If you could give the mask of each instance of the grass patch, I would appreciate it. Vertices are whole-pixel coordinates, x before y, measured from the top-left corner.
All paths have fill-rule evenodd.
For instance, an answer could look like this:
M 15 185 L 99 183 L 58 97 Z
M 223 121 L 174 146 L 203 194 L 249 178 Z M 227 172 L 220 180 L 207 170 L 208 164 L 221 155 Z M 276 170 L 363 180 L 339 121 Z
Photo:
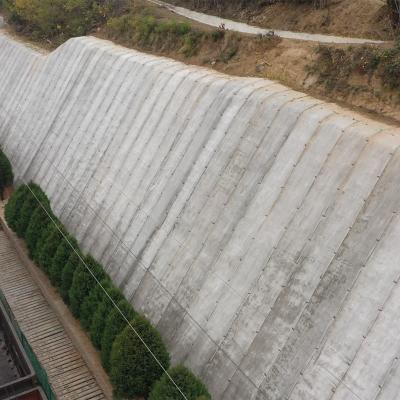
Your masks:
M 106 35 L 117 41 L 121 41 L 129 46 L 139 46 L 146 49 L 162 51 L 171 50 L 179 51 L 187 57 L 195 55 L 204 36 L 204 33 L 193 28 L 189 23 L 172 20 L 166 20 L 158 19 L 154 16 L 149 14 L 144 11 L 137 13 L 133 12 L 117 17 L 110 18 L 106 25 Z

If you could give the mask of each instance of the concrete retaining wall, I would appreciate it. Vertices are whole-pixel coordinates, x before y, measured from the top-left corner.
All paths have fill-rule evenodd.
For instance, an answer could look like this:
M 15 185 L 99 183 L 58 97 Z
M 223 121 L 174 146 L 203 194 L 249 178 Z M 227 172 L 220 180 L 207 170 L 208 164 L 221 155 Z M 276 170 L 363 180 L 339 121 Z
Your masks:
M 400 271 L 400 175 L 399 130 L 372 122 L 267 80 L 233 78 L 122 48 L 91 38 L 72 39 L 46 58 L 1 35 L 0 40 L 0 142 L 9 156 L 20 180 L 35 180 L 46 190 L 59 217 L 77 237 L 84 248 L 98 258 L 132 303 L 158 326 L 172 353 L 174 362 L 184 362 L 205 380 L 216 399 L 233 400 L 262 399 L 318 400 L 399 399 L 400 386 L 400 290 L 398 282 Z

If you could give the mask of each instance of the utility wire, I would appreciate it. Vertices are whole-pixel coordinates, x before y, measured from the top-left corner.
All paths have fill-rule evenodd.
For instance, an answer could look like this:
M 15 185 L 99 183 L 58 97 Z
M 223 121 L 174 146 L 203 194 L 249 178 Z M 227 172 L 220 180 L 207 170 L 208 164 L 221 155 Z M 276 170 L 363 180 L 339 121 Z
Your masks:
M 158 359 L 151 349 L 144 340 L 112 298 L 104 287 L 95 275 L 88 266 L 74 246 L 71 243 L 68 238 L 65 234 L 60 228 L 56 222 L 52 217 L 46 208 L 39 199 L 26 181 L 22 178 L 21 178 L 37 202 L 47 215 L 52 223 L 61 234 L 65 240 L 96 282 L 101 288 L 115 308 L 117 309 L 119 313 L 142 343 L 157 363 L 185 400 L 189 400 L 162 364 Z
M 102 224 L 110 231 L 113 236 L 117 238 L 120 244 L 126 249 L 128 253 L 138 261 L 138 265 L 146 272 L 148 272 L 157 283 L 172 297 L 168 290 L 156 276 L 151 272 L 150 267 L 144 264 L 130 248 L 125 242 L 108 224 L 95 210 L 90 204 L 89 202 L 82 197 L 79 198 L 85 203 L 93 213 L 95 217 L 99 219 Z M 76 190 L 73 185 L 64 175 L 59 169 L 47 156 L 43 155 L 43 160 L 50 164 L 54 169 L 66 182 L 75 192 Z M 209 336 L 207 332 L 190 313 L 188 310 L 184 310 L 194 324 L 219 348 L 219 344 Z M 219 279 L 238 296 L 243 299 L 245 298 L 239 293 L 225 280 L 217 273 L 213 272 L 215 276 Z M 227 358 L 242 372 L 239 365 L 223 350 L 221 349 Z M 134 202 L 126 195 L 120 187 L 121 192 L 131 204 L 138 206 L 137 202 Z M 254 381 L 247 375 L 250 384 L 256 389 L 258 388 Z M 173 239 L 181 246 L 186 248 L 188 247 L 176 239 Z M 21 174 L 21 181 L 26 184 L 26 181 Z M 256 313 L 260 313 L 259 309 L 255 308 L 254 309 Z M 154 218 L 149 213 L 145 212 L 150 218 Z

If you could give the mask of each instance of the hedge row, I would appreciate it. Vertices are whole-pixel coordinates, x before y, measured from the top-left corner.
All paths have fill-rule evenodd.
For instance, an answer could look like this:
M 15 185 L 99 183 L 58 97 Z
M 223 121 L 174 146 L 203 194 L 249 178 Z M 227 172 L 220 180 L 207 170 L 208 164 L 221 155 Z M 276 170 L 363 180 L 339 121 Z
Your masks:
M 5 208 L 5 216 L 8 224 L 20 237 L 25 239 L 31 257 L 48 276 L 51 282 L 55 286 L 75 317 L 79 319 L 82 327 L 86 330 L 94 345 L 101 353 L 101 358 L 104 368 L 109 374 L 113 385 L 116 398 L 132 399 L 138 397 L 144 397 L 153 400 L 182 400 L 182 395 L 164 372 L 162 368 L 169 369 L 169 373 L 189 400 L 207 400 L 211 398 L 205 386 L 188 370 L 182 366 L 170 368 L 170 358 L 159 333 L 144 316 L 138 314 L 124 297 L 120 290 L 114 286 L 102 267 L 94 258 L 81 252 L 77 242 L 54 215 L 51 209 L 49 200 L 39 186 L 31 183 L 19 187 L 10 199 Z M 111 302 L 110 298 L 115 302 L 137 332 L 160 362 L 163 368 L 158 364 L 145 346 Z M 94 276 L 102 285 L 96 283 Z

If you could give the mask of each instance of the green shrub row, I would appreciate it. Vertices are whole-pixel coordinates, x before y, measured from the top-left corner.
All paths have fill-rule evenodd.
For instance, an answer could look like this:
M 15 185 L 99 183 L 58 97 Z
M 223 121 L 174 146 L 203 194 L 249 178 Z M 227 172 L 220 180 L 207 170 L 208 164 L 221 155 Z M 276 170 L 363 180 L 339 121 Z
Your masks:
M 121 291 L 115 287 L 100 264 L 92 256 L 81 253 L 77 242 L 54 215 L 51 209 L 49 200 L 39 186 L 31 183 L 19 187 L 11 197 L 5 208 L 5 216 L 8 224 L 20 237 L 25 239 L 31 257 L 48 276 L 51 282 L 55 286 L 75 317 L 79 319 L 82 327 L 86 330 L 95 347 L 100 350 L 103 366 L 110 376 L 116 398 L 132 399 L 138 397 L 144 397 L 153 400 L 182 400 L 182 395 L 164 372 L 169 369 L 169 373 L 189 400 L 206 400 L 211 399 L 205 386 L 188 370 L 182 366 L 170 368 L 170 358 L 159 333 L 144 316 L 138 314 L 124 297 Z M 130 322 L 134 331 L 110 300 L 112 299 Z M 157 363 L 141 339 L 145 342 L 162 366 Z

